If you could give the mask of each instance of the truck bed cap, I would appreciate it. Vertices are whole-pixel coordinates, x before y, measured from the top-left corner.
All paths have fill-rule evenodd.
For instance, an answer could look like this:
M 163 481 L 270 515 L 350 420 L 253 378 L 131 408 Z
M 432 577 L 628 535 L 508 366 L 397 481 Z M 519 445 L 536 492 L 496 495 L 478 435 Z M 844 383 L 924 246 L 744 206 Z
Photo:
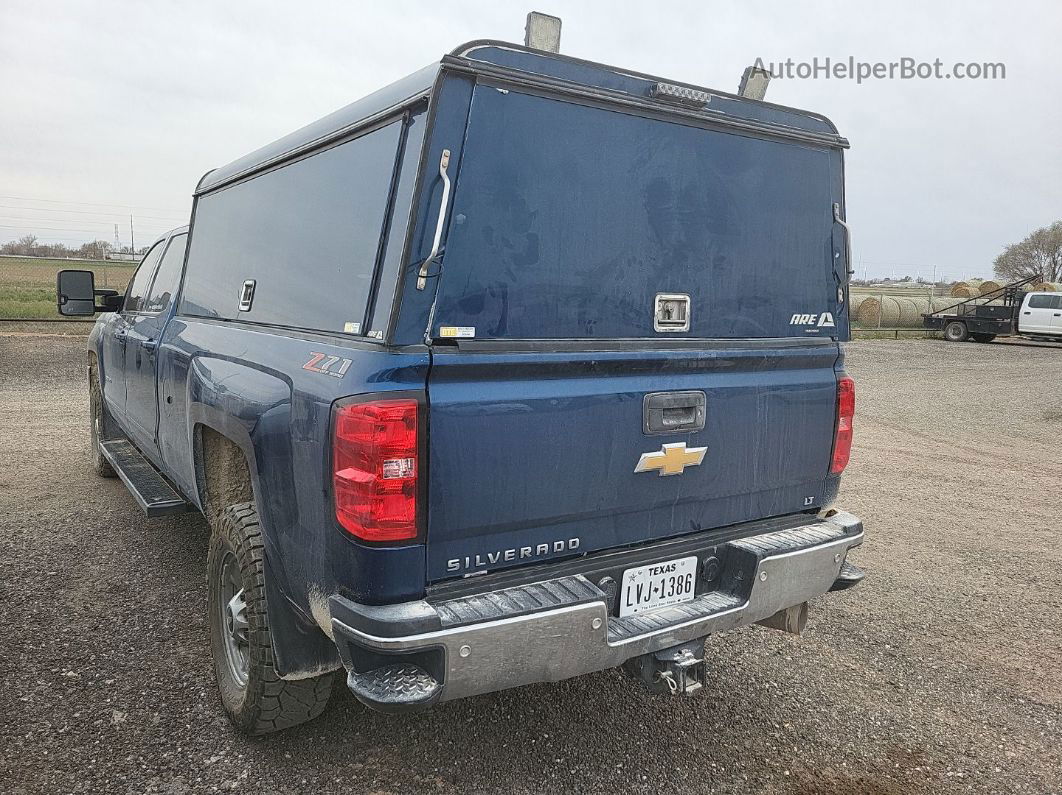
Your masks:
M 557 54 L 534 50 L 516 44 L 485 40 L 465 43 L 442 59 L 277 140 L 204 175 L 194 193 L 199 195 L 297 153 L 343 135 L 388 114 L 397 108 L 428 97 L 443 67 L 479 74 L 518 77 L 568 88 L 577 87 L 613 100 L 626 98 L 643 104 L 649 97 L 651 88 L 659 81 L 711 93 L 711 98 L 706 109 L 698 110 L 661 106 L 669 112 L 685 114 L 767 130 L 787 131 L 796 137 L 804 137 L 822 144 L 846 148 L 848 144 L 828 118 L 811 112 L 744 98 L 734 95 Z

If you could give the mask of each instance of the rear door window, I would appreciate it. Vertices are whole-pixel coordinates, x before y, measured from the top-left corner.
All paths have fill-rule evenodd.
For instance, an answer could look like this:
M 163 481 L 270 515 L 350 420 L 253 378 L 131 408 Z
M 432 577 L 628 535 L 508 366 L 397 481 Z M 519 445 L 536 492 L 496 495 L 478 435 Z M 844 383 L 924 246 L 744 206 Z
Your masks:
M 363 325 L 380 243 L 402 125 L 399 121 L 237 184 L 199 197 L 196 207 L 181 306 L 182 314 L 241 320 L 316 330 L 364 333 Z M 241 286 L 250 279 L 256 283 L 250 311 L 238 311 Z

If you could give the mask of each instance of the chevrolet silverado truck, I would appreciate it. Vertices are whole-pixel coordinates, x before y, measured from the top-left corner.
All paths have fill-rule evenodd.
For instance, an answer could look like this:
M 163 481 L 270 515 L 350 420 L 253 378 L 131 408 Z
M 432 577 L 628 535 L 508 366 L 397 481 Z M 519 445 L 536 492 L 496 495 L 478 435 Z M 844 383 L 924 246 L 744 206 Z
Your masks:
M 89 270 L 58 275 L 58 308 L 63 315 L 101 314 L 88 340 L 89 433 L 96 471 L 121 478 L 147 516 L 200 511 L 212 529 L 207 562 L 209 638 L 222 704 L 236 727 L 252 735 L 292 726 L 323 712 L 338 671 L 359 701 L 379 711 L 418 711 L 439 702 L 619 667 L 660 695 L 693 692 L 704 685 L 706 636 L 756 623 L 799 633 L 811 599 L 858 584 L 864 573 L 846 557 L 864 538 L 860 519 L 833 506 L 852 443 L 854 387 L 843 366 L 851 263 L 843 186 L 844 137 L 821 115 L 506 43 L 479 40 L 459 47 L 439 62 L 206 175 L 197 183 L 189 226 L 167 233 L 148 250 L 124 293 L 96 289 Z

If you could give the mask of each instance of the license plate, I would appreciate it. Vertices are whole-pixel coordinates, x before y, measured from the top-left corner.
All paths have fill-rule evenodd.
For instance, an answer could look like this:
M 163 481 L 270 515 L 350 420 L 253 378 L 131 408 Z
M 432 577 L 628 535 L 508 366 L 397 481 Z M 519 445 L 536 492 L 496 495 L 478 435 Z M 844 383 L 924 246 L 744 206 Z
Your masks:
M 629 569 L 623 573 L 619 615 L 623 617 L 693 600 L 698 560 L 696 556 L 682 558 Z

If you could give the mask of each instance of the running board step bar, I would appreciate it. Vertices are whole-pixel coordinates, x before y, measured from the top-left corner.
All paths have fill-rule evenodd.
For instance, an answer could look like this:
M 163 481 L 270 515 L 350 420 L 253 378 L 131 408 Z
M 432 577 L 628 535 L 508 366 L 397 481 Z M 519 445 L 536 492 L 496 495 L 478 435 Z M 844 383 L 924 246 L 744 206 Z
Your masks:
M 843 564 L 836 580 L 830 588 L 830 592 L 845 590 L 853 587 L 859 584 L 865 578 L 865 571 L 846 560 Z
M 419 711 L 433 705 L 442 694 L 442 686 L 431 674 L 418 665 L 407 663 L 396 663 L 383 666 L 364 673 L 349 672 L 347 685 L 357 699 L 370 708 L 387 713 L 397 713 Z
M 102 442 L 100 446 L 103 454 L 126 486 L 141 508 L 148 517 L 153 517 L 186 512 L 190 506 L 173 487 L 146 459 L 127 439 L 113 439 Z

